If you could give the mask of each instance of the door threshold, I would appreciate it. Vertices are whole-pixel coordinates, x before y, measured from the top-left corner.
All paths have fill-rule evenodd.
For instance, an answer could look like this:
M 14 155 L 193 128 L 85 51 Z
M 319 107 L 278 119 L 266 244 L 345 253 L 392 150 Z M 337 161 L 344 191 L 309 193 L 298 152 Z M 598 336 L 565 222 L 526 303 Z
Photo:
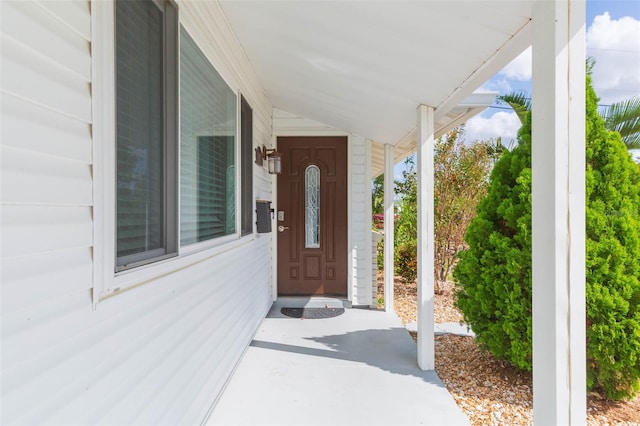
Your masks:
M 284 307 L 289 308 L 352 308 L 352 303 L 345 298 L 321 296 L 279 296 L 273 305 L 274 308 L 279 309 Z

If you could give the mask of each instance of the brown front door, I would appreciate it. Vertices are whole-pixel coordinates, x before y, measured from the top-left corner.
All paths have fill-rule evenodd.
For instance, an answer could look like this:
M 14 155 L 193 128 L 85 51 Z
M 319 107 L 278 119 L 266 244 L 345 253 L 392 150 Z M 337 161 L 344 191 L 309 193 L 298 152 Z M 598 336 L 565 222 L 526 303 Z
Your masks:
M 322 295 L 347 296 L 347 137 L 278 137 L 278 151 L 283 152 L 282 173 L 277 179 L 278 190 L 277 211 L 278 267 L 278 295 Z

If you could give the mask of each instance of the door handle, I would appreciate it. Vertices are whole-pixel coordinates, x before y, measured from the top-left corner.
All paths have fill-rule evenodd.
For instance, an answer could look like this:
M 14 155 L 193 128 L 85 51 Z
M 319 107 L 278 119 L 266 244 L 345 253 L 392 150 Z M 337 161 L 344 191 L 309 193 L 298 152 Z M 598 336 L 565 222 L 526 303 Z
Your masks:
M 287 226 L 279 225 L 278 228 L 278 232 L 284 232 L 284 231 L 289 229 L 289 227 Z

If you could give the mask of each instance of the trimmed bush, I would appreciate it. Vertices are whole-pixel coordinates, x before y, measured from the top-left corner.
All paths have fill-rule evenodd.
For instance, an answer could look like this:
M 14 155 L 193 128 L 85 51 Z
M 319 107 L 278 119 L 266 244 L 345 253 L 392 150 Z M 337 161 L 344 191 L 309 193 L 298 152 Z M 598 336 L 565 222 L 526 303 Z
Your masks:
M 602 118 L 597 114 L 597 98 L 591 86 L 591 78 L 587 75 L 586 144 L 586 236 L 587 382 L 589 389 L 600 388 L 611 399 L 632 397 L 640 387 L 640 172 L 617 133 L 606 131 Z M 497 357 L 506 360 L 518 368 L 530 370 L 532 366 L 531 318 L 531 130 L 529 117 L 519 133 L 519 146 L 502 156 L 491 175 L 489 192 L 478 208 L 478 215 L 472 222 L 466 234 L 469 249 L 461 254 L 453 276 L 457 283 L 456 302 L 466 321 L 472 325 L 478 342 Z
M 589 85 L 587 95 L 587 149 L 586 194 L 587 198 L 586 219 L 586 252 L 587 284 L 586 288 L 587 310 L 587 382 L 589 388 L 602 388 L 609 398 L 620 399 L 631 397 L 640 389 L 640 170 L 631 158 L 618 133 L 605 130 L 603 119 L 597 113 L 597 97 Z
M 472 325 L 478 343 L 499 358 L 505 360 L 522 369 L 531 369 L 531 175 L 530 121 L 521 128 L 518 146 L 502 154 L 491 174 L 488 194 L 479 204 L 476 217 L 472 220 L 466 234 L 468 250 L 462 251 L 453 275 L 457 285 L 456 299 L 467 323 Z

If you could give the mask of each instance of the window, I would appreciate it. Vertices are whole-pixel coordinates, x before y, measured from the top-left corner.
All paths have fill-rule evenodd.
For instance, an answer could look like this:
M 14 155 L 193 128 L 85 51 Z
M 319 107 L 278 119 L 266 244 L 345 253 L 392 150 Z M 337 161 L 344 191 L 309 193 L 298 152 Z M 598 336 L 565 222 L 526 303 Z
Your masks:
M 211 64 L 185 29 L 179 26 L 177 8 L 171 0 L 145 0 L 135 1 L 115 0 L 112 18 L 115 80 L 115 102 L 111 110 L 115 112 L 115 144 L 108 153 L 115 153 L 115 176 L 108 179 L 115 184 L 114 199 L 115 204 L 114 237 L 110 235 L 113 246 L 106 250 L 116 255 L 115 272 L 122 271 L 177 255 L 180 243 L 185 246 L 226 236 L 251 233 L 253 229 L 252 184 L 252 110 L 244 100 L 241 105 L 243 133 L 242 142 L 237 138 L 238 97 Z M 245 162 L 238 164 L 237 158 L 241 151 Z
M 235 91 L 228 86 L 179 22 L 175 0 L 108 0 L 92 2 L 92 112 L 93 116 L 92 135 L 96 142 L 93 153 L 94 175 L 94 305 L 107 296 L 155 279 L 189 264 L 195 259 L 225 251 L 226 244 L 238 239 L 241 232 L 251 232 L 253 217 L 251 172 L 242 176 L 242 164 L 237 161 L 244 146 L 238 137 L 241 106 Z M 251 107 L 243 106 L 245 150 L 251 150 Z
M 315 165 L 311 165 L 306 168 L 305 175 L 305 248 L 320 248 L 320 169 Z
M 177 141 L 176 132 L 177 112 L 175 106 L 176 96 L 176 40 L 177 16 L 175 8 L 167 1 L 161 9 L 155 1 L 116 1 L 115 8 L 116 127 L 116 270 L 121 270 L 176 254 L 175 195 L 176 195 L 175 164 Z
M 235 233 L 236 229 L 236 119 L 237 97 L 210 63 L 183 27 L 181 31 L 180 64 L 180 103 L 181 113 L 180 136 L 180 245 L 187 245 Z
M 252 109 L 244 98 L 245 97 L 241 97 L 241 191 L 241 236 L 253 233 L 253 137 L 253 122 Z

